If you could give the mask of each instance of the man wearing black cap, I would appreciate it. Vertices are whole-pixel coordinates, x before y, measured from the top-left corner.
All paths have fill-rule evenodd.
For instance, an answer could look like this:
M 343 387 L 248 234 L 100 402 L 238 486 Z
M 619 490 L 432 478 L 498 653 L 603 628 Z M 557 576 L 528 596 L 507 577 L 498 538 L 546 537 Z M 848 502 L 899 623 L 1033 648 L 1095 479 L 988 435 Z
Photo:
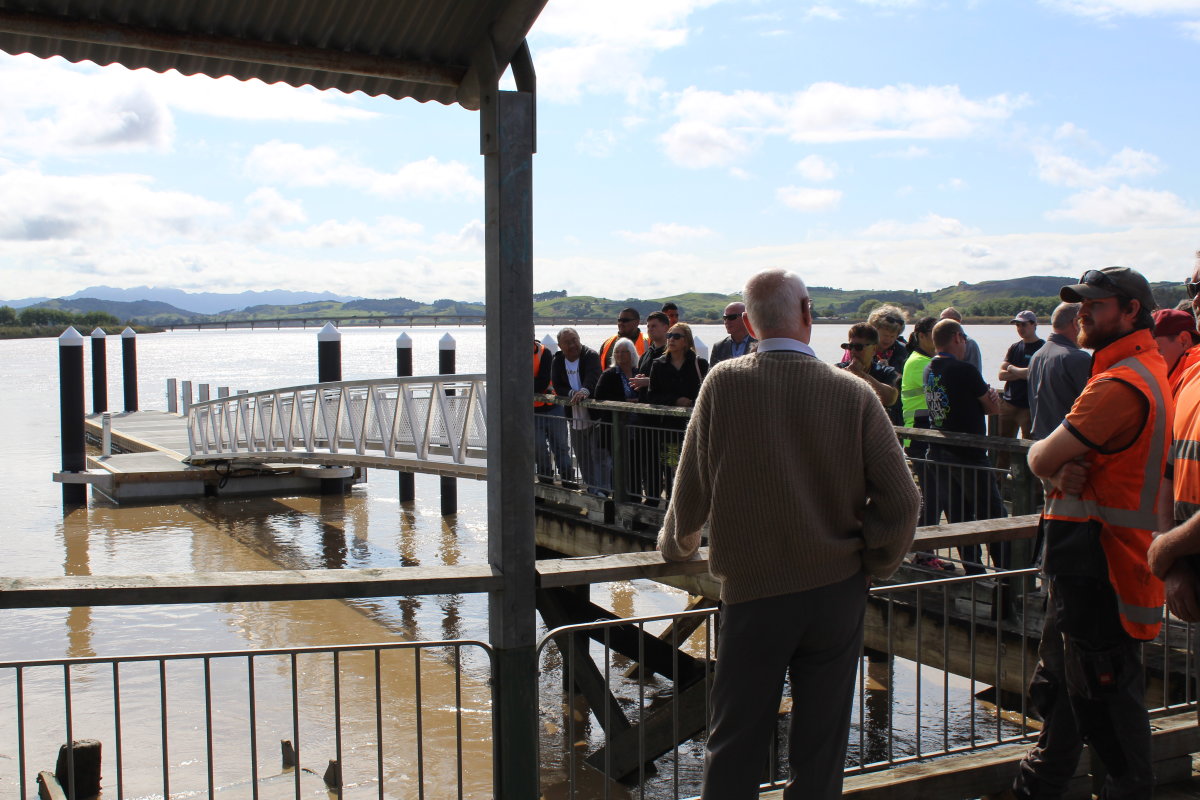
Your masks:
M 1162 621 L 1163 583 L 1150 572 L 1146 553 L 1158 523 L 1155 507 L 1170 440 L 1173 409 L 1165 365 L 1153 338 L 1151 312 L 1156 305 L 1145 277 L 1130 268 L 1113 267 L 1085 272 L 1078 284 L 1061 288 L 1061 300 L 1080 303 L 1081 345 L 1095 350 L 1090 380 L 1062 424 L 1029 450 L 1029 466 L 1035 474 L 1052 482 L 1041 521 L 1047 544 L 1043 568 L 1049 589 L 1046 619 L 1030 693 L 1045 722 L 1035 748 L 1023 759 L 1009 798 L 1060 797 L 1076 768 L 1085 739 L 1107 768 L 1102 798 L 1151 798 L 1153 789 L 1150 729 L 1144 702 L 1140 642 L 1155 638 Z

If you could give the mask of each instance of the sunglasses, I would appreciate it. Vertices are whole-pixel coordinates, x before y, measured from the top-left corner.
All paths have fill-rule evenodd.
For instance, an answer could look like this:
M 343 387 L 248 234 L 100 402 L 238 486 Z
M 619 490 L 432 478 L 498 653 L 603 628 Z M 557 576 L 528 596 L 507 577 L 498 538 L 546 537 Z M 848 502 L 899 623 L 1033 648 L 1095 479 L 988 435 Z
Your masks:
M 877 346 L 874 344 L 866 344 L 858 342 L 851 343 L 842 343 L 841 347 L 843 350 L 859 352 L 871 347 Z
M 741 318 L 743 314 L 737 313 L 739 314 L 726 314 L 722 316 L 725 321 L 734 321 Z
M 618 318 L 617 321 L 619 323 L 624 323 L 635 322 L 640 321 L 635 318 Z
M 1185 281 L 1184 285 L 1188 297 L 1194 299 L 1200 290 L 1200 281 Z
M 682 339 L 684 338 L 684 334 L 676 332 L 666 334 L 666 338 L 671 340 Z
M 1092 269 L 1085 272 L 1080 279 L 1080 283 L 1102 288 L 1106 289 L 1118 294 L 1125 294 L 1116 284 L 1109 275 L 1101 271 Z

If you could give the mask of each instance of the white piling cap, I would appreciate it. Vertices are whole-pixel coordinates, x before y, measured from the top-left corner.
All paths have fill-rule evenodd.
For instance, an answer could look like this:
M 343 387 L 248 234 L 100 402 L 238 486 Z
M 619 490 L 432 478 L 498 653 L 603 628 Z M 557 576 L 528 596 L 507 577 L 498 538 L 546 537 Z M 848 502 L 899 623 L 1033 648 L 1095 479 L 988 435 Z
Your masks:
M 83 346 L 84 337 L 71 325 L 61 334 L 58 340 L 60 347 L 79 346 Z
M 396 349 L 412 349 L 412 340 L 406 332 L 402 332 L 396 339 Z
M 340 331 L 334 326 L 332 322 L 327 322 L 323 328 L 318 333 L 317 338 L 318 342 L 333 341 L 340 341 L 341 337 Z
M 557 352 L 558 348 L 556 340 L 548 334 L 541 339 L 541 344 L 549 350 L 552 354 Z
M 121 335 L 122 338 L 133 338 L 137 336 L 136 332 L 132 328 L 127 326 L 122 332 Z
M 456 350 L 456 343 L 454 338 L 447 332 L 439 341 L 439 350 Z
M 697 356 L 707 360 L 709 356 L 709 348 L 699 337 L 693 337 L 694 345 Z
M 98 339 L 106 338 L 107 334 L 101 327 L 96 327 L 91 334 L 91 338 Z

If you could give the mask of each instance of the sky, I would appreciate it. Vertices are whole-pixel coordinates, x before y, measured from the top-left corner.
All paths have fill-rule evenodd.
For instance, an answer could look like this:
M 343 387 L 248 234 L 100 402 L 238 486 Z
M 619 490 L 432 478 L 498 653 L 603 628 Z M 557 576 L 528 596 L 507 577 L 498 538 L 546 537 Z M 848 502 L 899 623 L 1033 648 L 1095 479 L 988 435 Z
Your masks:
M 731 293 L 760 268 L 787 267 L 815 286 L 932 290 L 957 283 L 1035 275 L 1076 275 L 1093 266 L 1132 265 L 1153 280 L 1182 280 L 1191 272 L 1200 232 L 1200 0 L 570 0 L 551 0 L 528 37 L 538 78 L 538 152 L 534 158 L 534 290 L 644 299 L 692 291 Z M 483 298 L 483 169 L 476 113 L 459 108 L 225 79 L 190 77 L 0 54 L 0 299 L 66 295 L 90 286 L 162 286 L 192 291 L 301 290 L 422 300 Z

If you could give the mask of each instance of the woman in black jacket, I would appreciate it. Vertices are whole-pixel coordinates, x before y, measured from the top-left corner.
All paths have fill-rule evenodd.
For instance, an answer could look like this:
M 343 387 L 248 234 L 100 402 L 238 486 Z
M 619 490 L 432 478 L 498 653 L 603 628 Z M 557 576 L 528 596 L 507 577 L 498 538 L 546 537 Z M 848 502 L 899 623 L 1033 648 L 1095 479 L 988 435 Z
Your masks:
M 666 352 L 652 363 L 646 400 L 652 404 L 680 407 L 694 406 L 703 379 L 708 370 L 708 361 L 696 355 L 691 328 L 685 323 L 676 323 L 667 333 Z M 659 417 L 655 418 L 658 427 L 662 429 L 659 446 L 656 450 L 658 469 L 665 471 L 667 494 L 670 498 L 673 470 L 677 465 L 682 442 L 682 432 L 687 426 L 687 417 Z

